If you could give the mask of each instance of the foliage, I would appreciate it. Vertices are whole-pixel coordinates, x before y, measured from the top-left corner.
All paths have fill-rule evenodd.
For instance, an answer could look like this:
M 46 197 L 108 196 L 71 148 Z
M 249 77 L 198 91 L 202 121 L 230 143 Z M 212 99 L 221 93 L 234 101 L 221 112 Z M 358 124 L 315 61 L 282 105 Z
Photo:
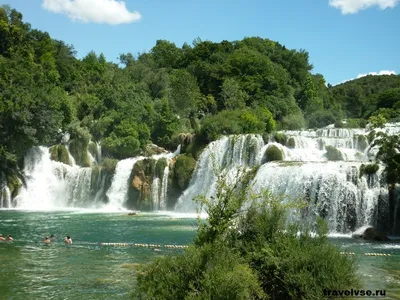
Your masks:
M 210 142 L 217 139 L 221 135 L 248 133 L 256 133 L 271 132 L 275 127 L 275 122 L 271 114 L 266 108 L 259 111 L 245 109 L 243 110 L 225 110 L 216 115 L 204 117 L 202 124 L 201 134 L 206 140 Z
M 180 255 L 163 257 L 144 267 L 138 277 L 137 289 L 134 295 L 140 299 L 270 299 L 327 299 L 323 293 L 324 289 L 346 289 L 359 287 L 355 261 L 347 256 L 341 255 L 338 249 L 327 240 L 327 225 L 320 219 L 316 226 L 316 236 L 312 237 L 308 227 L 295 222 L 288 225 L 289 210 L 302 207 L 293 203 L 282 204 L 280 198 L 276 198 L 267 192 L 252 196 L 250 202 L 246 205 L 246 195 L 251 191 L 238 188 L 242 185 L 227 186 L 221 174 L 218 178 L 216 197 L 208 199 L 201 195 L 197 199 L 208 214 L 207 222 L 200 221 L 196 242 Z
M 387 122 L 386 118 L 380 114 L 376 116 L 371 116 L 369 119 L 370 125 L 371 123 L 372 128 L 383 128 L 386 122 Z
M 277 132 L 273 135 L 275 142 L 280 143 L 280 144 L 285 146 L 287 142 L 288 138 L 284 133 L 281 132 Z
M 379 150 L 376 157 L 384 163 L 387 183 L 393 185 L 396 183 L 400 183 L 400 139 L 399 135 L 394 135 L 390 136 L 384 133 L 379 132 L 376 139 L 372 145 L 372 146 L 379 145 Z
M 116 167 L 118 162 L 118 160 L 114 159 L 107 158 L 105 159 L 104 159 L 101 166 L 106 172 L 110 174 L 114 174 L 115 172 Z
M 370 175 L 375 174 L 379 169 L 379 165 L 377 164 L 370 164 L 364 165 L 363 163 L 360 167 L 360 177 L 361 177 L 365 174 Z

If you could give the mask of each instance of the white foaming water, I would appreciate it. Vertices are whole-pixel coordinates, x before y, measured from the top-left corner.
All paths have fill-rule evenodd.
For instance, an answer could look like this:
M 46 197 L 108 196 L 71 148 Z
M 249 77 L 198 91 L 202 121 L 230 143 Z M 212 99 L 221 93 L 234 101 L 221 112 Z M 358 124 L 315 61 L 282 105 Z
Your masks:
M 115 172 L 110 189 L 106 192 L 109 199 L 109 203 L 105 206 L 112 209 L 118 209 L 123 208 L 128 197 L 127 193 L 129 187 L 129 183 L 128 181 L 132 171 L 133 166 L 136 162 L 145 158 L 146 157 L 133 157 L 135 158 L 130 158 L 119 161 L 117 164 Z
M 283 154 L 283 162 L 271 162 L 261 165 L 251 184 L 256 192 L 267 189 L 276 194 L 285 194 L 293 199 L 305 199 L 309 204 L 308 210 L 302 212 L 302 217 L 312 221 L 317 215 L 324 217 L 328 222 L 330 233 L 348 233 L 363 225 L 374 225 L 377 219 L 379 199 L 387 203 L 387 190 L 382 175 L 383 165 L 376 174 L 361 176 L 359 171 L 361 164 L 373 160 L 377 149 L 371 149 L 368 139 L 369 129 L 344 129 L 326 128 L 317 130 L 293 131 L 282 132 L 288 137 L 288 143 L 292 148 L 275 143 L 272 137 L 268 144 L 264 145 L 260 136 L 254 135 L 243 135 L 239 137 L 224 137 L 212 143 L 204 150 L 199 159 L 188 188 L 178 200 L 175 210 L 183 212 L 194 212 L 197 206 L 193 199 L 199 195 L 204 195 L 209 198 L 215 195 L 215 189 L 218 175 L 222 172 L 227 174 L 226 178 L 228 183 L 233 183 L 241 176 L 235 176 L 240 168 L 248 169 L 261 164 L 265 151 L 270 145 L 274 145 L 280 149 Z M 343 161 L 329 162 L 326 156 L 326 146 L 334 146 L 342 153 Z M 378 130 L 391 134 L 400 134 L 400 124 L 388 124 L 385 128 Z M 244 160 L 246 153 L 251 153 L 256 156 L 252 162 Z
M 196 168 L 193 174 L 188 187 L 179 198 L 175 207 L 175 211 L 190 212 L 196 211 L 196 206 L 192 199 L 201 194 L 210 197 L 214 195 L 217 183 L 217 176 L 223 171 L 226 175 L 226 179 L 229 183 L 233 183 L 242 176 L 243 171 L 256 165 L 261 162 L 262 156 L 258 155 L 263 147 L 264 143 L 260 135 L 243 135 L 237 136 L 224 137 L 210 144 L 202 153 L 197 163 Z
M 77 166 L 70 166 L 59 162 L 51 161 L 50 156 L 49 149 L 45 147 L 38 147 L 30 150 L 25 158 L 25 165 L 24 172 L 26 180 L 26 187 L 22 188 L 19 194 L 15 199 L 16 204 L 16 208 L 27 210 L 51 210 L 63 207 L 71 207 L 83 205 L 87 199 L 90 191 L 91 168 L 81 168 Z
M 10 189 L 6 186 L 1 190 L 0 201 L 0 208 L 11 208 L 11 194 Z

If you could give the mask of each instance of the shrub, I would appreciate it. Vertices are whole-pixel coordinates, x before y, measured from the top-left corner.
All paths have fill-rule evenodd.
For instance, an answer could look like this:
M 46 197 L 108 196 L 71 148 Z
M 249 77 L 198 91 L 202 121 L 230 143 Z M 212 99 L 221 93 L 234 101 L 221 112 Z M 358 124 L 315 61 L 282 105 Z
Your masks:
M 319 128 L 324 127 L 330 124 L 335 123 L 336 119 L 332 112 L 323 110 L 319 111 L 317 111 L 308 116 L 308 126 L 311 128 Z
M 369 175 L 375 174 L 379 169 L 379 165 L 377 164 L 370 164 L 364 165 L 363 163 L 360 167 L 360 176 L 361 178 L 364 174 Z
M 191 247 L 182 254 L 177 256 L 168 256 L 156 259 L 153 263 L 143 267 L 138 275 L 138 280 L 137 289 L 134 295 L 135 299 L 163 299 L 167 300 L 184 299 L 263 299 L 264 294 L 258 281 L 257 275 L 239 255 L 227 247 L 222 245 L 214 244 L 207 244 L 200 247 Z
M 279 143 L 285 146 L 286 146 L 286 143 L 288 139 L 286 135 L 285 134 L 280 132 L 277 132 L 274 134 L 274 138 L 275 142 Z
M 114 174 L 115 172 L 116 166 L 118 162 L 118 160 L 117 159 L 113 159 L 107 158 L 103 160 L 102 164 L 102 168 L 107 172 L 110 174 Z
M 306 122 L 302 113 L 297 113 L 299 114 L 294 114 L 286 116 L 283 117 L 281 123 L 281 129 L 286 130 L 300 130 L 306 127 Z
M 266 150 L 264 155 L 263 162 L 278 161 L 282 161 L 283 159 L 283 154 L 281 150 L 276 146 L 274 145 L 270 145 Z
M 139 299 L 311 299 L 329 299 L 323 293 L 324 289 L 347 289 L 359 287 L 355 261 L 347 256 L 341 255 L 338 249 L 327 240 L 327 224 L 319 218 L 315 227 L 316 235 L 312 238 L 308 227 L 295 222 L 288 225 L 288 214 L 291 209 L 301 207 L 292 203 L 283 205 L 279 199 L 272 197 L 270 193 L 255 195 L 247 211 L 243 211 L 248 191 L 227 186 L 222 174 L 218 179 L 216 198 L 211 200 L 201 196 L 197 199 L 208 214 L 207 222 L 200 222 L 195 244 L 191 246 L 180 255 L 159 258 L 142 269 L 138 276 L 137 290 L 134 296 Z
M 326 149 L 326 156 L 329 161 L 339 161 L 343 160 L 343 156 L 341 152 L 335 147 L 327 145 L 325 149 Z

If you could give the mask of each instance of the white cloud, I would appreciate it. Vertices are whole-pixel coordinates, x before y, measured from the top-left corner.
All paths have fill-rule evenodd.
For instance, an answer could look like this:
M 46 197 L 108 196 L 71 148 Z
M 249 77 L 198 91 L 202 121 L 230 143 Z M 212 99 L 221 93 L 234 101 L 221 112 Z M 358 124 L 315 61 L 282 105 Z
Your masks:
M 376 76 L 383 75 L 396 75 L 396 72 L 394 71 L 387 70 L 383 70 L 379 72 L 372 72 L 365 74 L 360 74 L 356 77 L 359 78 L 364 77 L 370 75 Z
M 356 79 L 370 75 L 374 76 L 389 75 L 394 75 L 398 74 L 394 71 L 390 70 L 382 70 L 378 72 L 371 72 L 364 74 L 359 74 Z M 338 84 L 338 85 L 344 83 L 348 81 L 354 80 L 356 78 L 352 78 L 352 79 L 345 80 L 339 83 Z
M 333 7 L 337 8 L 341 10 L 342 14 L 352 14 L 356 13 L 361 10 L 363 10 L 369 8 L 373 6 L 378 6 L 382 10 L 389 8 L 393 8 L 398 4 L 400 0 L 329 0 L 329 5 Z
M 47 10 L 53 12 L 67 15 L 70 19 L 80 21 L 86 23 L 90 22 L 97 23 L 104 23 L 114 25 L 135 22 L 141 20 L 141 14 L 135 11 L 131 12 L 127 9 L 124 1 L 114 0 L 43 0 L 42 7 Z

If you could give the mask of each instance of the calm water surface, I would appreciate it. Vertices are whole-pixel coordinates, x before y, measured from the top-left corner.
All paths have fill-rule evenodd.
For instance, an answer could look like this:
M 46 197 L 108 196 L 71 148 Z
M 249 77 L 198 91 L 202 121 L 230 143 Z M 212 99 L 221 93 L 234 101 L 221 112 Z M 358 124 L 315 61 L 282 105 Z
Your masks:
M 152 214 L 141 214 L 137 216 L 129 216 L 124 213 L 94 213 L 70 211 L 58 212 L 35 212 L 0 210 L 0 233 L 13 235 L 15 241 L 11 243 L 4 242 L 0 243 L 0 299 L 129 299 L 134 290 L 137 265 L 149 262 L 157 256 L 177 253 L 181 250 L 164 249 L 160 251 L 144 248 L 117 246 L 101 246 L 101 242 L 169 244 L 181 245 L 190 243 L 196 233 L 197 223 L 193 216 L 156 213 Z M 357 253 L 360 275 L 367 289 L 387 289 L 388 299 L 400 299 L 400 244 L 392 243 L 381 244 L 357 242 L 348 238 L 332 238 L 332 242 L 339 245 L 342 249 Z M 362 256 L 366 252 L 391 253 L 392 257 L 372 257 Z M 40 241 L 54 233 L 58 239 L 50 245 L 45 245 Z M 63 238 L 68 235 L 72 237 L 73 245 L 69 246 L 64 245 Z

